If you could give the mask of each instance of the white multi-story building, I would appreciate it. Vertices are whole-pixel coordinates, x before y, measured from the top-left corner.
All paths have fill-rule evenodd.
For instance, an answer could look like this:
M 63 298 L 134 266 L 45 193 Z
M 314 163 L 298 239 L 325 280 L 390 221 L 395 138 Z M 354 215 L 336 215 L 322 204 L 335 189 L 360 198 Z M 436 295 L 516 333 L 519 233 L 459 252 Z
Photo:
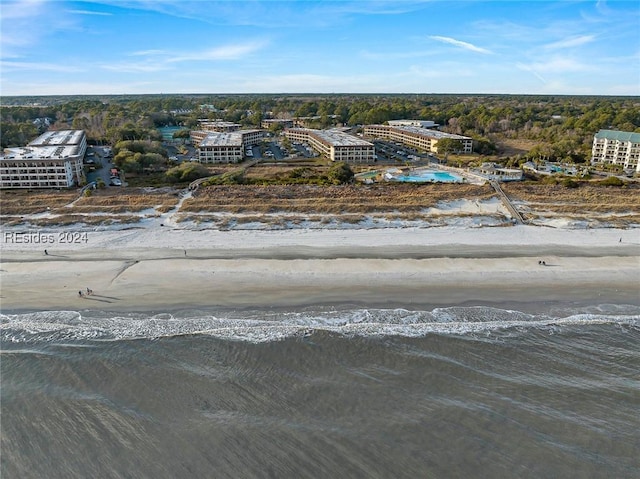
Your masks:
M 376 138 L 381 138 L 402 143 L 424 151 L 438 153 L 438 149 L 437 144 L 439 140 L 447 138 L 459 140 L 461 144 L 461 153 L 472 153 L 473 143 L 472 138 L 414 126 L 367 125 L 365 125 L 363 134 L 365 137 Z
M 83 159 L 87 148 L 85 131 L 81 130 L 62 130 L 58 131 L 48 131 L 37 138 L 24 147 L 8 148 L 0 158 L 0 188 L 63 188 L 77 186 L 85 182 L 85 177 L 83 167 Z
M 263 130 L 241 130 L 232 132 L 218 133 L 209 133 L 199 142 L 198 147 L 199 152 L 198 159 L 199 163 L 236 163 L 243 160 L 245 148 L 259 143 L 263 136 Z
M 286 137 L 291 141 L 301 143 L 306 143 L 321 154 L 332 161 L 351 163 L 373 163 L 375 160 L 375 152 L 374 145 L 369 142 L 345 133 L 338 129 L 320 130 L 300 128 L 291 128 L 284 131 Z
M 620 165 L 626 170 L 632 170 L 636 172 L 640 172 L 640 133 L 618 131 L 616 130 L 600 130 L 594 137 L 592 149 L 592 163 L 598 163 Z

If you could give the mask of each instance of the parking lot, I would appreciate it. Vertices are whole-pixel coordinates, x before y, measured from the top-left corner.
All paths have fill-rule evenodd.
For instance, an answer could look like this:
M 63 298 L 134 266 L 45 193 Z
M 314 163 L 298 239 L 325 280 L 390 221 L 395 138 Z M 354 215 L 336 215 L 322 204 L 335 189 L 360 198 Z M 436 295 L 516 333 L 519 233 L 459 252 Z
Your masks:
M 380 140 L 373 140 L 375 148 L 377 162 L 384 164 L 403 164 L 410 163 L 417 166 L 422 166 L 434 162 L 438 162 L 438 158 L 431 154 L 424 153 L 402 144 Z

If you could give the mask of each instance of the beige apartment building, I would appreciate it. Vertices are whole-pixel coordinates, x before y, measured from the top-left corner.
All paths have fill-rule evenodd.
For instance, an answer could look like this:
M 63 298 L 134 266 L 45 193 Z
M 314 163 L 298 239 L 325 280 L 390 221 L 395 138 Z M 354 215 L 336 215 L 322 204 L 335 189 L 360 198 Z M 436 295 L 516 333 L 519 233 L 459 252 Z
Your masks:
M 280 125 L 284 128 L 288 128 L 293 127 L 294 123 L 294 119 L 263 119 L 261 122 L 261 127 L 265 129 L 269 129 L 273 125 Z
M 374 145 L 369 142 L 345 133 L 339 129 L 319 130 L 300 128 L 292 128 L 284 131 L 285 135 L 290 141 L 298 143 L 306 143 L 320 154 L 333 161 L 350 163 L 355 164 L 362 164 L 373 163 L 375 160 L 375 152 Z
M 198 160 L 201 163 L 236 163 L 242 161 L 245 155 L 245 150 L 248 146 L 252 146 L 259 143 L 263 137 L 263 130 L 240 130 L 231 132 L 219 133 L 208 132 L 197 144 L 199 153 Z M 192 138 L 194 133 L 200 132 L 192 132 Z
M 198 120 L 199 124 L 199 129 L 204 131 L 215 132 L 230 132 L 239 130 L 241 127 L 241 125 L 236 123 L 224 121 L 219 119 L 215 120 L 201 119 Z
M 594 137 L 592 149 L 592 164 L 600 163 L 605 164 L 621 165 L 626 170 L 631 170 L 635 172 L 640 172 L 640 133 L 628 132 L 613 130 L 600 130 Z
M 65 188 L 80 185 L 86 181 L 83 166 L 83 159 L 87 149 L 86 136 L 84 130 L 61 130 L 59 131 L 49 131 L 41 135 L 24 147 L 8 148 L 0 158 L 0 188 Z
M 397 126 L 385 125 L 365 125 L 363 133 L 364 137 L 373 138 L 379 138 L 402 143 L 409 146 L 428 152 L 438 153 L 437 142 L 444 138 L 460 140 L 462 148 L 461 153 L 472 153 L 473 141 L 471 138 L 415 126 L 405 126 L 401 125 Z

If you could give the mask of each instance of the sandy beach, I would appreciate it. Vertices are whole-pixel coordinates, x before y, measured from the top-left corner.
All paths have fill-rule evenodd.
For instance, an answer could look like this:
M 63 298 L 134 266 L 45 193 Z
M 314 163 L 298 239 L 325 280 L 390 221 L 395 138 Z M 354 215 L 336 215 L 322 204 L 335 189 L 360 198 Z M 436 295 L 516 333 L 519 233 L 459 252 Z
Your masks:
M 419 228 L 393 229 L 241 231 L 149 229 L 89 231 L 77 242 L 62 244 L 56 241 L 23 243 L 3 232 L 1 279 L 2 311 L 59 309 L 80 310 L 148 311 L 193 308 L 281 308 L 341 304 L 387 307 L 430 307 L 460 305 L 521 305 L 523 309 L 543 308 L 557 303 L 594 304 L 611 303 L 640 304 L 640 233 L 636 230 L 591 229 L 577 230 L 516 226 L 496 228 Z M 47 238 L 57 240 L 57 231 L 38 231 L 38 235 L 54 235 Z M 78 296 L 87 288 L 93 289 L 93 295 Z

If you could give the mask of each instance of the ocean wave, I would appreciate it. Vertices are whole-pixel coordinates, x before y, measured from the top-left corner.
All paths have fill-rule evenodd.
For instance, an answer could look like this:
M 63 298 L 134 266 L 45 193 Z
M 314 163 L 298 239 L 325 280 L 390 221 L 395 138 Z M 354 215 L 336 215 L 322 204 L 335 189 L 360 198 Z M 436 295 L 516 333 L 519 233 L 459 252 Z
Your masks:
M 460 307 L 438 308 L 428 311 L 416 311 L 404 309 L 361 309 L 314 311 L 267 312 L 261 311 L 211 313 L 199 311 L 187 311 L 172 314 L 116 313 L 90 311 L 48 311 L 19 314 L 0 314 L 0 340 L 5 344 L 44 342 L 53 343 L 83 341 L 108 341 L 164 338 L 188 335 L 205 335 L 227 340 L 255 342 L 270 342 L 298 336 L 309 336 L 320 330 L 346 336 L 378 337 L 385 336 L 419 337 L 431 334 L 468 335 L 507 331 L 518 331 L 604 324 L 639 326 L 640 314 L 636 307 L 610 306 L 560 316 L 539 315 L 488 307 Z

